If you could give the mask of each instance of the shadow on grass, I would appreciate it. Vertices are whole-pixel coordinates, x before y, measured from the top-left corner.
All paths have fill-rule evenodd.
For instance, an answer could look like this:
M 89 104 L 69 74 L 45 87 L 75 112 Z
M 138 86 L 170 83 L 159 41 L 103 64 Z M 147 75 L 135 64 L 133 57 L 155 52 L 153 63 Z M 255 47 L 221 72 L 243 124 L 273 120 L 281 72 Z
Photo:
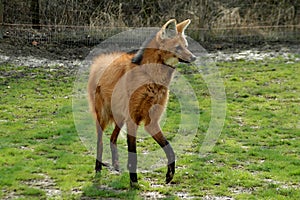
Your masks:
M 128 199 L 132 200 L 147 199 L 178 199 L 178 197 L 167 192 L 160 193 L 160 191 L 153 189 L 150 184 L 142 179 L 139 182 L 139 188 L 131 188 L 129 182 L 129 176 L 126 172 L 112 176 L 108 176 L 105 171 L 100 172 L 102 173 L 97 173 L 92 179 L 90 184 L 83 188 L 83 192 L 80 198 L 81 199 Z
M 105 178 L 107 178 L 104 173 L 101 172 L 96 174 L 93 178 L 91 182 L 93 182 L 91 184 L 83 188 L 83 193 L 81 197 L 81 199 L 96 199 L 100 198 L 117 199 L 140 199 L 139 196 L 139 190 L 130 188 L 128 175 L 125 175 L 125 173 L 121 174 L 118 178 L 113 178 L 110 183 L 105 183 L 107 179 Z

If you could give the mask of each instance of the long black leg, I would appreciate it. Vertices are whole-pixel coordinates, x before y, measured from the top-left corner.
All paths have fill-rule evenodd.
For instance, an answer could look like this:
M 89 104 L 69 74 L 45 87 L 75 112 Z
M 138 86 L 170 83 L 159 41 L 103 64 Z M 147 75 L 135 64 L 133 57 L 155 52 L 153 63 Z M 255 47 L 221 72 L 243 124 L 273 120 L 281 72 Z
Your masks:
M 138 182 L 137 177 L 137 160 L 136 143 L 136 139 L 137 125 L 133 123 L 129 122 L 128 124 L 127 122 L 127 135 L 128 153 L 128 165 L 127 165 L 129 172 L 130 177 L 130 181 L 131 187 L 136 187 Z
M 158 123 L 153 123 L 146 126 L 145 127 L 146 131 L 150 133 L 153 138 L 160 146 L 164 151 L 168 160 L 167 170 L 166 177 L 166 183 L 168 183 L 172 180 L 175 173 L 175 154 L 172 147 L 165 137 L 161 131 L 160 126 L 159 127 Z
M 118 125 L 119 124 L 116 124 L 110 139 L 110 145 L 112 156 L 112 164 L 115 170 L 119 171 L 119 160 L 118 156 L 117 141 L 118 136 L 120 131 L 122 127 L 122 124 L 120 128 Z
M 103 147 L 103 143 L 102 139 L 103 131 L 98 121 L 96 121 L 97 138 L 97 151 L 96 160 L 95 169 L 96 173 L 101 171 L 102 169 L 102 164 L 103 166 L 102 159 Z

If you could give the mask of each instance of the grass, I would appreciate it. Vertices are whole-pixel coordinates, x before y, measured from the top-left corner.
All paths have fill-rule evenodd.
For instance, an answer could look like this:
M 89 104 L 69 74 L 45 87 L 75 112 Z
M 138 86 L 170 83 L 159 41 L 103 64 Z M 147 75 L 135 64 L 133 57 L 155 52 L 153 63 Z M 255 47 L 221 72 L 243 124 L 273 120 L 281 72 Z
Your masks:
M 72 92 L 75 75 L 69 72 L 67 67 L 57 66 L 34 68 L 6 64 L 0 66 L 0 111 L 0 198 L 35 199 L 97 199 L 101 198 L 120 199 L 143 199 L 149 197 L 157 197 L 167 199 L 178 199 L 186 197 L 231 197 L 235 199 L 300 199 L 300 106 L 300 62 L 287 62 L 279 57 L 268 61 L 241 61 L 217 63 L 226 88 L 227 102 L 227 115 L 222 133 L 211 153 L 204 157 L 200 157 L 198 151 L 210 121 L 210 97 L 207 87 L 200 74 L 190 73 L 188 69 L 180 69 L 192 86 L 200 103 L 200 117 L 198 133 L 186 154 L 177 155 L 178 159 L 176 173 L 172 184 L 164 185 L 165 167 L 139 173 L 140 190 L 130 190 L 128 172 L 124 169 L 119 175 L 106 168 L 99 175 L 94 174 L 94 158 L 83 145 L 76 131 L 72 113 Z M 178 130 L 178 122 L 180 117 L 176 97 L 171 95 L 164 129 L 170 140 Z M 140 151 L 155 148 L 152 140 L 145 139 L 139 147 Z M 127 144 L 122 139 L 120 144 Z

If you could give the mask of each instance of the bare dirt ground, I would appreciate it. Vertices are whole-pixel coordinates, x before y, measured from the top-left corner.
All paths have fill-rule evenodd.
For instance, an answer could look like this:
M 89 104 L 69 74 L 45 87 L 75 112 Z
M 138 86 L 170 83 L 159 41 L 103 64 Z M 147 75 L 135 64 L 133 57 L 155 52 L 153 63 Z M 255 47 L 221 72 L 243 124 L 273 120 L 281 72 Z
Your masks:
M 84 60 L 86 57 L 95 46 L 89 45 L 85 45 L 84 42 L 78 42 L 74 45 L 66 44 L 64 42 L 58 43 L 35 43 L 31 41 L 7 37 L 0 40 L 0 53 L 1 57 L 0 62 L 10 62 L 10 63 L 36 67 L 44 65 L 49 65 L 57 63 L 59 64 L 74 65 L 74 62 Z M 229 61 L 242 59 L 247 60 L 263 60 L 263 59 L 281 56 L 284 58 L 292 54 L 300 54 L 300 40 L 299 42 L 287 43 L 269 42 L 253 44 L 249 43 L 213 43 L 200 43 L 209 54 L 214 61 Z
M 25 64 L 20 60 L 25 60 L 29 58 L 35 58 L 41 62 L 31 63 L 35 66 L 42 64 L 48 64 L 43 62 L 59 61 L 66 63 L 77 60 L 77 61 L 84 60 L 86 57 L 95 46 L 89 45 L 79 42 L 74 43 L 73 45 L 62 43 L 36 43 L 31 41 L 8 37 L 0 40 L 0 54 L 2 57 L 1 62 L 5 61 L 7 62 L 11 61 L 15 64 L 19 63 L 15 59 L 19 60 L 20 64 Z M 217 61 L 228 61 L 240 59 L 251 60 L 261 60 L 267 58 L 282 56 L 285 57 L 289 54 L 300 54 L 300 40 L 295 42 L 268 42 L 252 44 L 250 43 L 211 43 L 200 43 L 207 51 L 211 56 L 211 57 Z

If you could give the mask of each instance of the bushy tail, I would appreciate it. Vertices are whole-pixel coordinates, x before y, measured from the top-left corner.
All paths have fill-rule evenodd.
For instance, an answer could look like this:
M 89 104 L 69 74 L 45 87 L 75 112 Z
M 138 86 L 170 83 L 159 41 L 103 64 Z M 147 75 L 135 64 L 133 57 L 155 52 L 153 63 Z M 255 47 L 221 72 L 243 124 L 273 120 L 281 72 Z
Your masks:
M 101 76 L 105 70 L 115 59 L 119 57 L 122 53 L 112 53 L 110 54 L 103 54 L 95 58 L 92 65 L 91 65 L 89 78 L 88 83 L 88 88 L 87 86 L 88 92 L 88 99 L 89 103 L 90 111 L 95 118 L 96 118 L 95 103 L 95 94 L 98 83 Z

